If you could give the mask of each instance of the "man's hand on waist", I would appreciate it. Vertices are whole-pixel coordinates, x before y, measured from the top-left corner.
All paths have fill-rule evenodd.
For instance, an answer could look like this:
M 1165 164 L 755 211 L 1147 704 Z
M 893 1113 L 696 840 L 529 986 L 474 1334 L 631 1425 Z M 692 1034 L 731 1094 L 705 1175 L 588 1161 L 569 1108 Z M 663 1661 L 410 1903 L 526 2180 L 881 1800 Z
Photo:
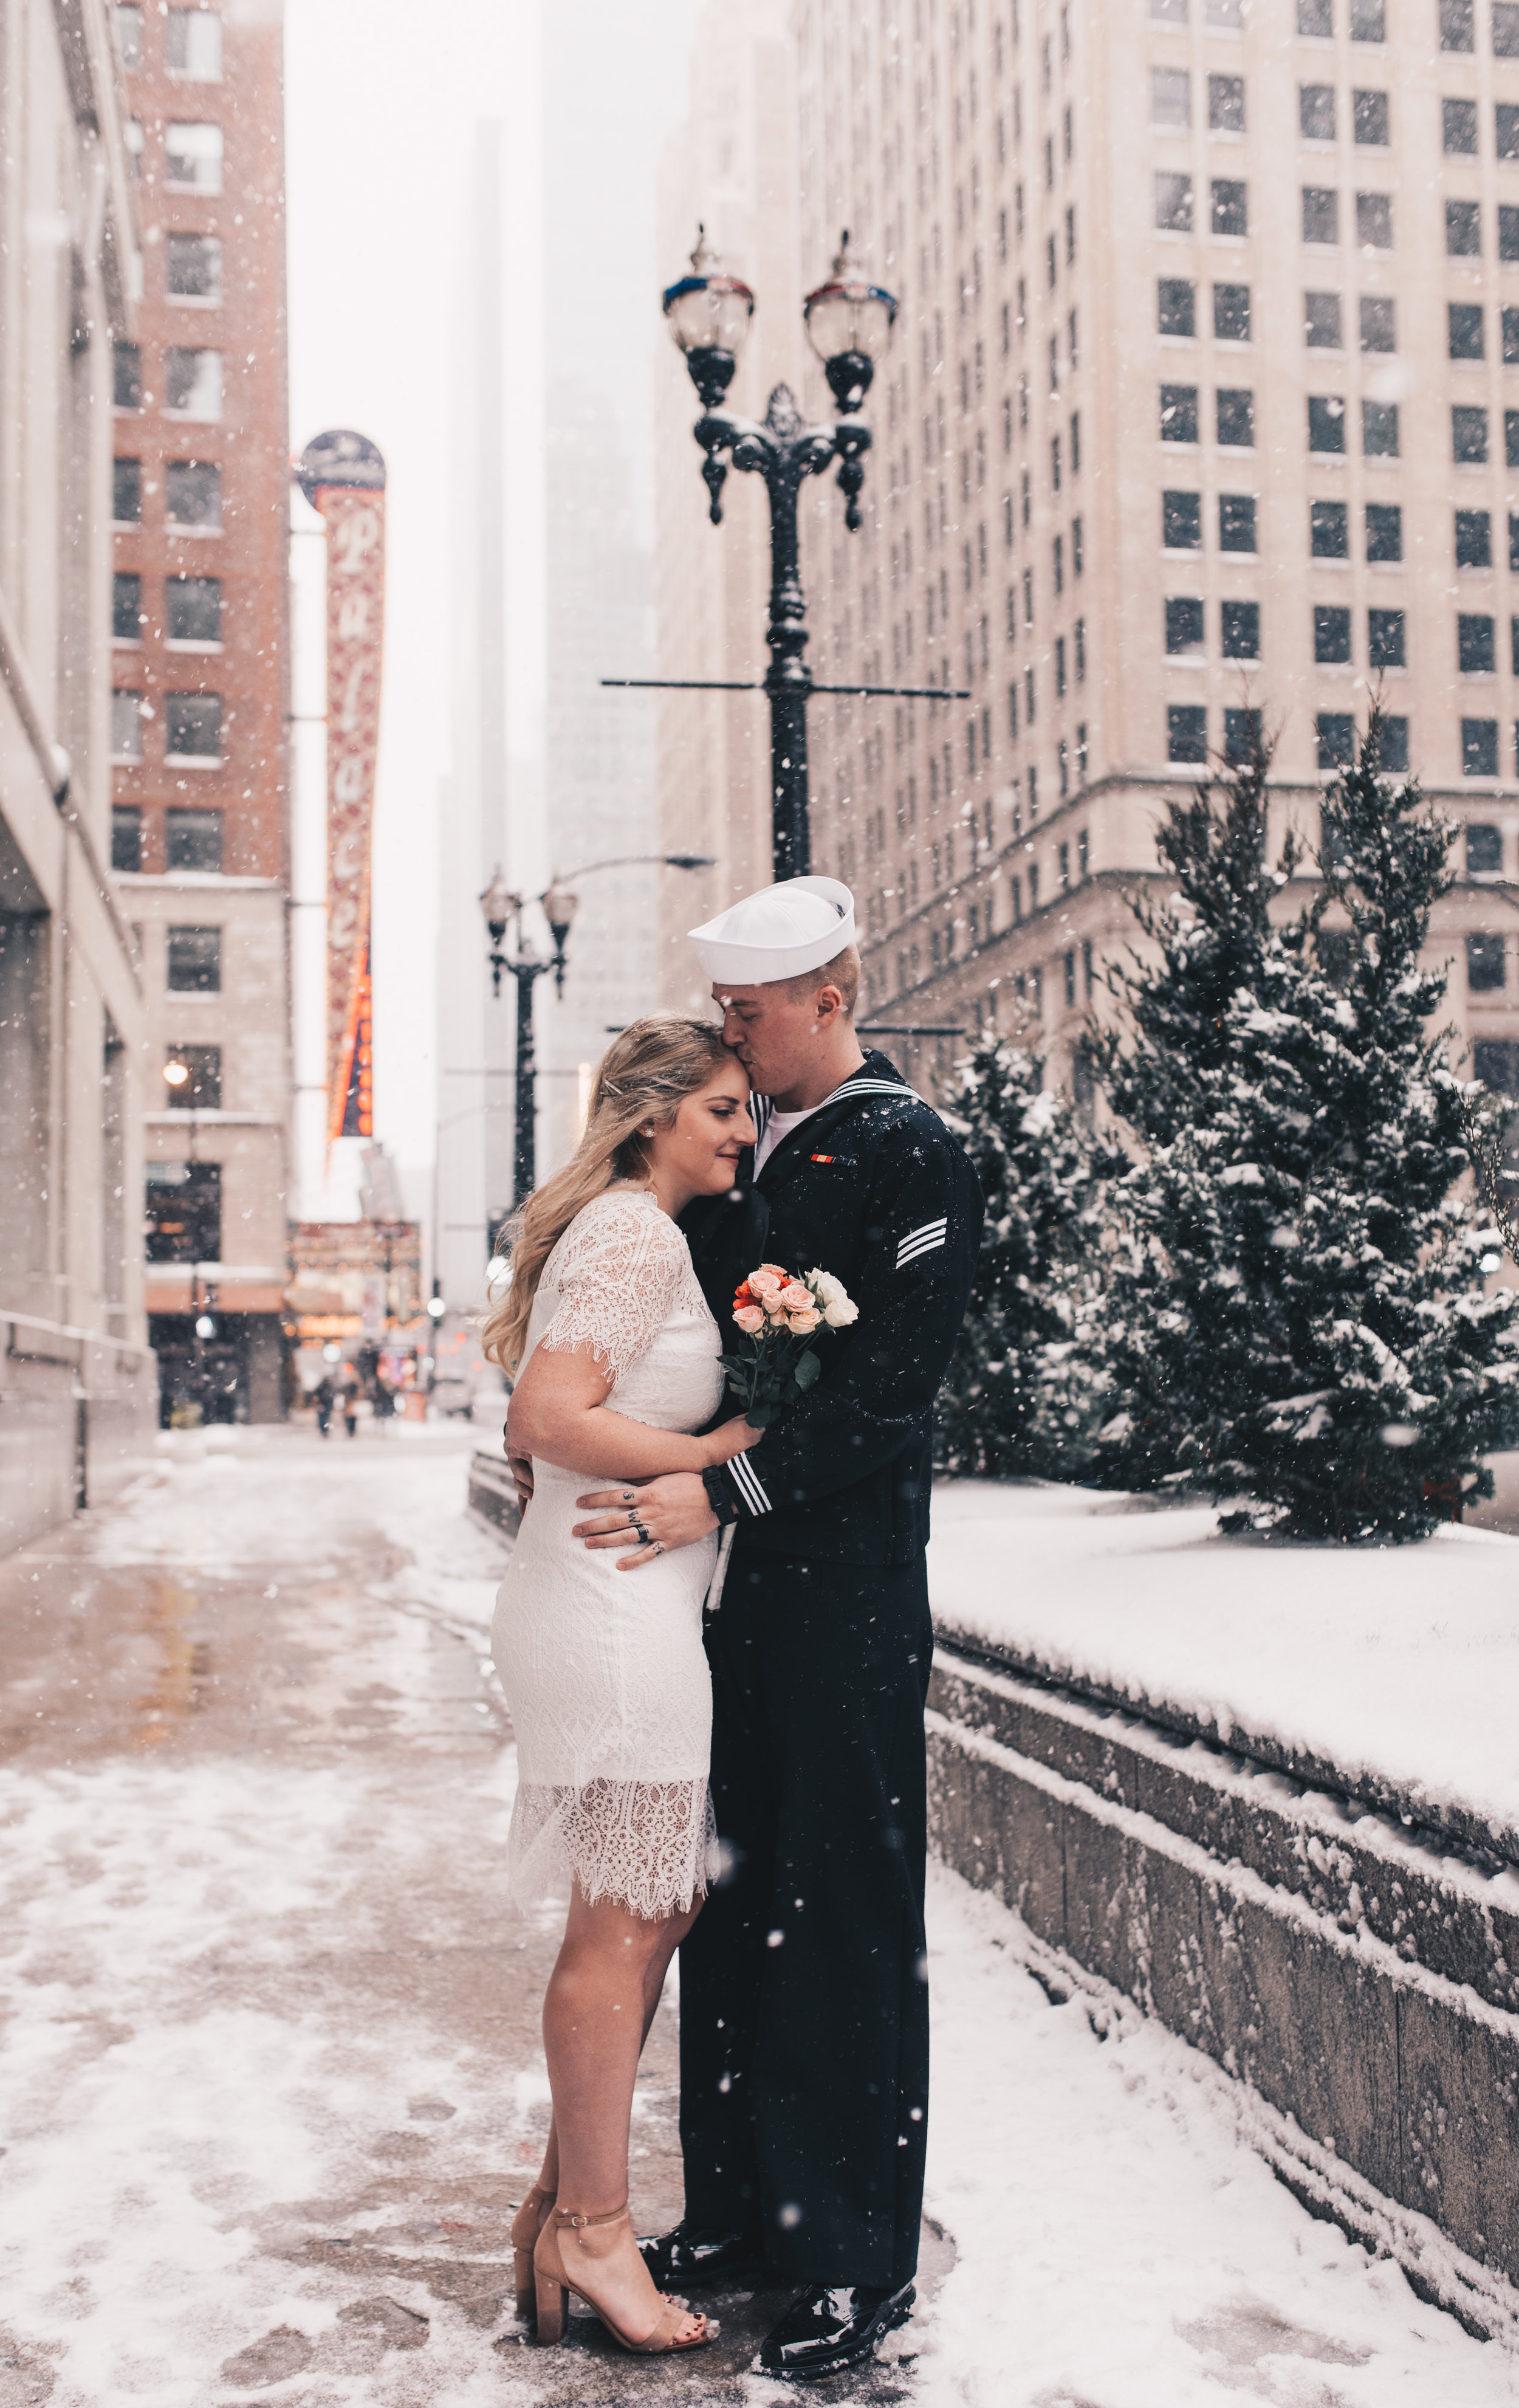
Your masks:
M 595 1516 L 575 1524 L 573 1533 L 591 1549 L 637 1547 L 637 1552 L 621 1556 L 616 1569 L 630 1569 L 698 1541 L 719 1526 L 699 1473 L 678 1471 L 638 1484 L 631 1483 L 585 1494 L 577 1498 L 578 1507 Z M 648 1545 L 638 1543 L 637 1530 L 648 1533 Z

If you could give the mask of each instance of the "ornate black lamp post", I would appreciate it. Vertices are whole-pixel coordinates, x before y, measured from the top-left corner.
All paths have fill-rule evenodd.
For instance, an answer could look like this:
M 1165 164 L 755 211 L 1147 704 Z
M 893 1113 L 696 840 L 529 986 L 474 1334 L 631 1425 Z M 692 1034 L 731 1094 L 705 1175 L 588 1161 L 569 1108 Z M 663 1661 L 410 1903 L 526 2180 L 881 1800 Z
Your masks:
M 493 996 L 499 998 L 503 972 L 515 979 L 517 989 L 513 1187 L 513 1208 L 521 1208 L 536 1185 L 536 1047 L 532 994 L 537 979 L 552 970 L 560 996 L 567 965 L 566 945 L 580 898 L 565 879 L 556 877 L 541 896 L 528 898 L 509 888 L 499 868 L 479 901 L 489 931 Z M 569 875 L 576 878 L 615 867 L 658 865 L 691 870 L 713 866 L 709 857 L 693 854 L 668 854 L 657 856 L 622 856 L 583 866 Z M 554 948 L 548 957 L 541 956 L 523 931 L 523 912 L 531 901 L 541 905 Z M 509 924 L 514 928 L 513 951 L 505 949 Z
M 872 433 L 860 415 L 879 361 L 888 347 L 898 304 L 891 293 L 867 280 L 850 254 L 847 229 L 829 279 L 806 298 L 804 322 L 840 414 L 833 424 L 807 426 L 787 386 L 774 389 L 763 424 L 738 417 L 722 408 L 755 304 L 748 285 L 725 273 L 701 229 L 689 274 L 665 291 L 663 307 L 705 409 L 693 431 L 705 455 L 701 472 L 710 494 L 709 519 L 718 524 L 728 466 L 763 475 L 769 497 L 771 533 L 770 665 L 764 681 L 771 716 L 773 864 L 776 880 L 809 874 L 810 859 L 807 702 L 816 693 L 947 698 L 949 689 L 814 684 L 806 661 L 805 602 L 799 576 L 798 502 L 802 480 L 838 462 L 847 525 L 853 532 L 863 523 L 858 503 Z M 607 680 L 607 684 L 691 685 L 727 681 Z

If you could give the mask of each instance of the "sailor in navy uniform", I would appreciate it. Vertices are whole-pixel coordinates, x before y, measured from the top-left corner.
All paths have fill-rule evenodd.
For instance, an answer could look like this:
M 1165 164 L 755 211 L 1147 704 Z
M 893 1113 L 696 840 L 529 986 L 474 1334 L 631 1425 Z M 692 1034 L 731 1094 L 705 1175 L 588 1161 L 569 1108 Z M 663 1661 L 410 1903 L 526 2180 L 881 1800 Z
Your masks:
M 933 1646 L 924 1562 L 929 1518 L 931 1412 L 965 1313 L 982 1217 L 981 1186 L 963 1149 L 881 1053 L 861 1053 L 849 1016 L 857 974 L 850 890 L 814 878 L 766 891 L 693 934 L 737 1052 L 765 1075 L 763 1030 L 746 1043 L 743 1012 L 765 1008 L 764 987 L 826 967 L 817 1012 L 834 1017 L 823 1060 L 844 1059 L 847 1075 L 806 1111 L 767 1111 L 731 1198 L 703 1199 L 682 1221 L 709 1306 L 727 1338 L 737 1285 L 760 1262 L 834 1274 L 858 1307 L 856 1323 L 819 1338 L 822 1377 L 751 1450 L 704 1480 L 718 1520 L 736 1526 L 720 1606 L 707 1623 L 714 1697 L 712 1793 L 728 1870 L 681 1949 L 681 2128 L 687 2207 L 682 2226 L 645 2249 L 656 2279 L 677 2290 L 714 2280 L 760 2255 L 773 2277 L 808 2286 L 761 2355 L 766 2371 L 808 2380 L 858 2361 L 910 2313 L 920 2229 L 928 2091 L 928 2000 L 924 1955 L 925 1766 L 924 1713 Z

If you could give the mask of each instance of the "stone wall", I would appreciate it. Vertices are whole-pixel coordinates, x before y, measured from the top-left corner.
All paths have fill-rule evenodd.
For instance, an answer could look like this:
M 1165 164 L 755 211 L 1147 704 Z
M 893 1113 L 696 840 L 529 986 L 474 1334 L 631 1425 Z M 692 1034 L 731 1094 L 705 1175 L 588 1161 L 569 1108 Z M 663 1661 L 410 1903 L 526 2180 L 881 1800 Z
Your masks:
M 0 1555 L 6 1554 L 75 1513 L 81 1506 L 106 1503 L 151 1458 L 158 1422 L 157 1366 L 152 1352 L 26 1315 L 0 1315 Z
M 1030 1963 L 1051 1988 L 1086 1993 L 1101 2014 L 1137 2006 L 1203 2052 L 1248 2099 L 1251 2137 L 1309 2205 L 1400 2262 L 1413 2284 L 1481 2332 L 1519 2335 L 1519 1876 L 1498 1835 L 1471 1823 L 1467 1842 L 1397 1820 L 1344 1784 L 1311 1781 L 1085 1700 L 940 1634 L 929 1709 L 930 1801 L 938 1851 L 952 1867 L 1015 1909 L 1033 1935 Z

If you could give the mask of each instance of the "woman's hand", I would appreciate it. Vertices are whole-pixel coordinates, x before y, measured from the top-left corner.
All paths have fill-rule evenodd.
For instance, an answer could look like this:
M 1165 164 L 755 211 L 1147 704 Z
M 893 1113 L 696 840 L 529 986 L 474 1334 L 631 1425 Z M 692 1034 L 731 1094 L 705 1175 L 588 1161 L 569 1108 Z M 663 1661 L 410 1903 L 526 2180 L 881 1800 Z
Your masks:
M 742 1414 L 733 1418 L 707 1436 L 703 1442 L 707 1450 L 707 1464 L 713 1467 L 724 1464 L 738 1453 L 745 1451 L 758 1442 L 764 1435 L 764 1430 L 752 1426 Z

